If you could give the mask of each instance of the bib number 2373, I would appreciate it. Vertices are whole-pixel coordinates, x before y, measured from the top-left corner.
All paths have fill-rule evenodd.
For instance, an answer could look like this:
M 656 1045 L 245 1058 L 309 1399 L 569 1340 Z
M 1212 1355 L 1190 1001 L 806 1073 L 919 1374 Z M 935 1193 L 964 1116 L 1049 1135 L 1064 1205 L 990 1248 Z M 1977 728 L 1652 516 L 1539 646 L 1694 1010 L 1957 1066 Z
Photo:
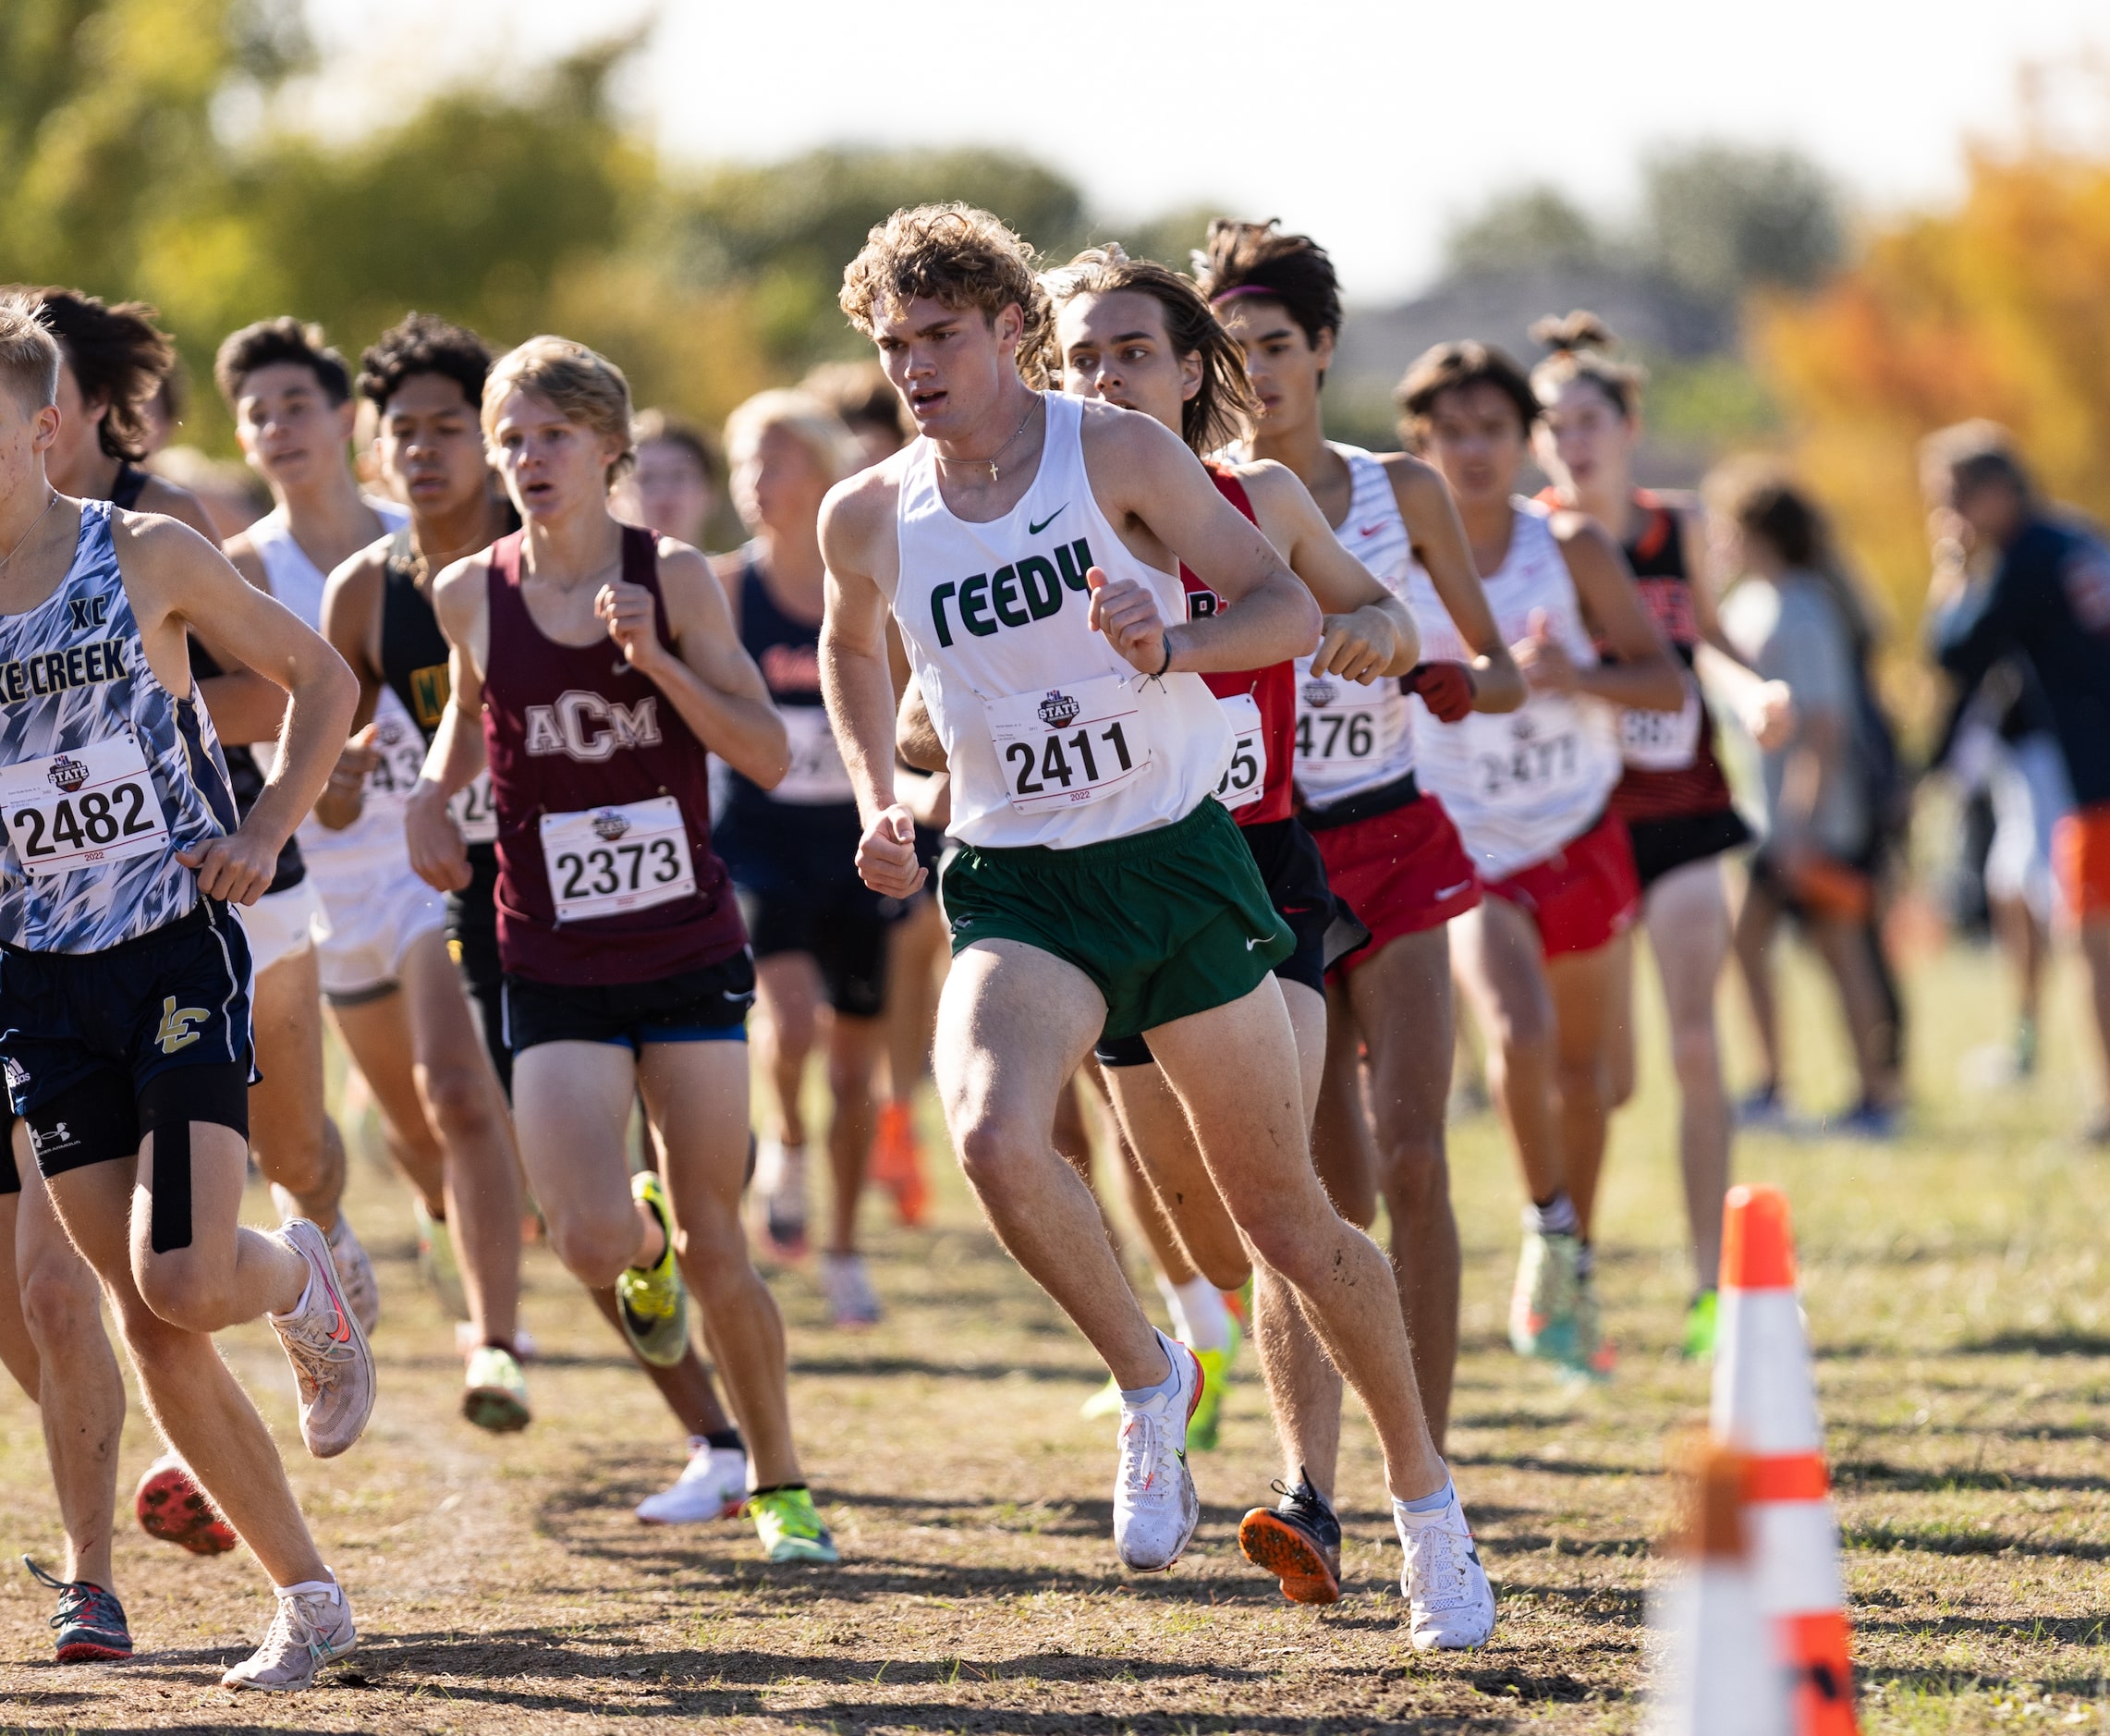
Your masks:
M 988 700 L 984 706 L 996 754 L 1012 807 L 1023 813 L 1087 804 L 1110 796 L 1143 773 L 1151 758 L 1139 697 L 1128 678 L 1114 675 L 1067 687 Z
M 540 837 L 557 921 L 567 923 L 610 917 L 693 895 L 697 886 L 685 824 L 677 799 L 668 796 L 589 811 L 543 815 Z
M 71 751 L 0 767 L 0 813 L 4 813 L 8 837 L 29 875 L 44 878 L 163 850 L 169 834 L 140 746 L 129 734 L 110 737 Z

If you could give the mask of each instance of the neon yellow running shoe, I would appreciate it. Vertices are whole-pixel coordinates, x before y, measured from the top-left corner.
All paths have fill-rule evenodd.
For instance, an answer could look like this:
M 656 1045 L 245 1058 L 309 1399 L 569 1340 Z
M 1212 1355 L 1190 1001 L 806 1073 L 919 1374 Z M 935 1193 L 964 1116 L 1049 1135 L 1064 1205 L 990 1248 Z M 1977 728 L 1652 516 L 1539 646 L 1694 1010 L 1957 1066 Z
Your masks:
M 501 1346 L 480 1345 L 470 1357 L 467 1367 L 463 1402 L 464 1417 L 474 1425 L 494 1433 L 514 1432 L 527 1427 L 531 1418 L 524 1375 L 513 1353 Z
M 1105 1384 L 1089 1396 L 1079 1407 L 1079 1416 L 1089 1419 L 1096 1419 L 1118 1414 L 1121 1404 L 1120 1389 L 1115 1377 L 1109 1375 Z
M 750 1498 L 747 1505 L 771 1563 L 836 1564 L 840 1559 L 829 1531 L 820 1519 L 810 1491 L 806 1487 L 781 1488 Z
M 1697 1293 L 1686 1316 L 1681 1352 L 1688 1361 L 1711 1362 L 1714 1355 L 1718 1318 L 1718 1296 L 1715 1290 L 1710 1289 Z
M 677 1264 L 673 1241 L 674 1218 L 661 1179 L 656 1173 L 646 1171 L 633 1175 L 633 1197 L 652 1209 L 665 1233 L 665 1246 L 659 1258 L 649 1268 L 627 1267 L 616 1282 L 619 1314 L 625 1336 L 642 1360 L 658 1367 L 679 1364 L 688 1348 L 687 1299 Z
M 1217 1447 L 1220 1414 L 1230 1371 L 1243 1339 L 1236 1315 L 1230 1318 L 1228 1344 L 1223 1349 L 1197 1351 L 1195 1354 L 1204 1373 L 1204 1388 L 1188 1424 L 1187 1444 L 1189 1450 L 1213 1450 Z

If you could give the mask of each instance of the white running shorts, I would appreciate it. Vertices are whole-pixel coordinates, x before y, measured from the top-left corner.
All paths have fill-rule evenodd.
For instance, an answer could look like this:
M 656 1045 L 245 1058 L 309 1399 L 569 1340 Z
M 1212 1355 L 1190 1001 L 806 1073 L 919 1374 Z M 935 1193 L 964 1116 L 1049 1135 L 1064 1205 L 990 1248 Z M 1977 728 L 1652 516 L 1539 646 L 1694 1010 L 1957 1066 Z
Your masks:
M 445 926 L 444 897 L 410 872 L 406 860 L 375 862 L 370 857 L 359 872 L 342 877 L 311 869 L 311 879 L 320 879 L 321 905 L 314 934 L 322 991 L 326 1000 L 343 1005 L 378 997 L 396 987 L 404 958 L 418 938 Z
M 312 877 L 309 875 L 292 887 L 259 898 L 252 905 L 238 907 L 251 955 L 253 975 L 259 979 L 277 962 L 299 955 L 312 944 L 312 926 L 323 918 L 323 904 Z

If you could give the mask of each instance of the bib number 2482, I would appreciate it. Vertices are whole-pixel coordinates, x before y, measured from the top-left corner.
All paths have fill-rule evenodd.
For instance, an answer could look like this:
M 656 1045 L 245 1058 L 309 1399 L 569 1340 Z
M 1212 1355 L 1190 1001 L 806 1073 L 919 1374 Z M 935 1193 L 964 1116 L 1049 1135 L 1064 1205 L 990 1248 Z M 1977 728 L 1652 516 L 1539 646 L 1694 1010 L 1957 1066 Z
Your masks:
M 0 767 L 0 813 L 4 813 L 8 837 L 29 875 L 46 878 L 151 852 L 165 846 L 169 832 L 140 746 L 128 734 L 109 737 L 71 751 Z

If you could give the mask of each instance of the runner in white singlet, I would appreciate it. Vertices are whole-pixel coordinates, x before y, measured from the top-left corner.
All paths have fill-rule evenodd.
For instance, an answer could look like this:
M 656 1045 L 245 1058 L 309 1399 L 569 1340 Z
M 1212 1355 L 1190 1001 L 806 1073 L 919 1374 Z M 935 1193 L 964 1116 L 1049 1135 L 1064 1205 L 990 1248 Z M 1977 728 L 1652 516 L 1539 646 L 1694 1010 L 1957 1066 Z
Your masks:
M 1025 246 L 991 215 L 955 205 L 903 210 L 877 227 L 846 274 L 843 308 L 873 339 L 923 437 L 833 492 L 822 521 L 830 587 L 822 642 L 823 684 L 866 824 L 858 856 L 867 884 L 899 898 L 922 884 L 909 813 L 894 799 L 894 703 L 884 628 L 891 603 L 951 769 L 954 832 L 965 841 L 944 876 L 957 959 L 942 999 L 937 1061 L 941 1094 L 964 1168 L 1005 1244 L 1070 1316 L 1120 1382 L 1124 1401 L 1114 1523 L 1117 1553 L 1131 1569 L 1167 1569 L 1189 1541 L 1200 1512 L 1183 1447 L 1202 1375 L 1192 1353 L 1153 1329 L 1121 1275 L 1090 1192 L 1051 1147 L 1055 1097 L 1096 1039 L 1142 1033 L 1193 1124 L 1213 1180 L 1258 1257 L 1293 1286 L 1368 1409 L 1386 1454 L 1417 1646 L 1480 1644 L 1492 1633 L 1494 1605 L 1413 1387 L 1411 1352 L 1382 1253 L 1333 1210 L 1308 1160 L 1292 1035 L 1272 970 L 1293 943 L 1215 789 L 1230 760 L 1231 729 L 1198 669 L 1254 669 L 1310 651 L 1319 639 L 1318 605 L 1177 436 L 1146 415 L 1030 390 L 1017 369 L 1020 346 L 1038 343 L 1047 311 Z M 1181 560 L 1228 605 L 1187 620 Z
M 441 1204 L 461 1265 L 475 1343 L 512 1357 L 518 1291 L 520 1187 L 501 1094 L 445 944 L 442 899 L 410 872 L 402 806 L 423 764 L 422 735 L 395 695 L 386 693 L 374 722 L 344 752 L 323 797 L 298 834 L 324 909 L 315 939 L 321 987 L 337 1030 L 381 1107 L 392 1152 L 425 1201 Z M 408 511 L 393 502 L 360 497 L 348 461 L 350 374 L 318 328 L 283 318 L 243 329 L 223 343 L 214 373 L 234 413 L 245 456 L 274 490 L 275 509 L 227 545 L 238 570 L 319 630 L 328 571 L 408 522 Z M 518 1428 L 528 1417 L 516 1394 L 513 1403 L 467 1405 L 474 1417 Z M 338 831 L 325 824 L 334 797 L 363 794 L 356 821 Z M 507 1389 L 507 1381 L 470 1383 L 464 1395 Z
M 1411 686 L 1447 716 L 1514 708 L 1524 688 L 1488 610 L 1448 491 L 1430 465 L 1400 452 L 1378 457 L 1324 439 L 1322 387 L 1341 318 L 1338 284 L 1324 249 L 1273 225 L 1223 220 L 1211 225 L 1203 287 L 1225 326 L 1241 344 L 1260 408 L 1249 450 L 1283 464 L 1304 482 L 1341 544 L 1398 596 L 1416 569 L 1429 574 L 1470 652 L 1453 663 L 1424 657 L 1409 683 L 1350 691 L 1333 682 L 1300 682 L 1296 764 L 1301 819 L 1321 849 L 1331 887 L 1372 935 L 1369 943 L 1341 960 L 1328 977 L 1327 1055 L 1313 1134 L 1314 1155 L 1330 1193 L 1352 1222 L 1372 1223 L 1382 1189 L 1392 1228 L 1395 1273 L 1412 1339 L 1423 1405 L 1439 1446 L 1446 1432 L 1457 1350 L 1462 1258 L 1449 1190 L 1445 1129 L 1453 1044 L 1447 923 L 1479 900 L 1479 881 L 1443 806 L 1415 780 L 1415 711 L 1401 690 Z M 1340 1386 L 1294 1315 L 1255 1322 L 1262 1357 L 1276 1355 L 1313 1385 L 1291 1408 L 1300 1437 L 1286 1449 L 1282 1522 L 1325 1530 L 1335 1522 L 1327 1503 L 1337 1457 Z
M 1467 342 L 1436 347 L 1415 362 L 1399 389 L 1405 433 L 1434 462 L 1454 493 L 1490 605 L 1531 690 L 1527 705 L 1509 715 L 1428 725 L 1421 736 L 1421 773 L 1453 813 L 1491 896 L 1457 923 L 1456 970 L 1488 1044 L 1490 1082 L 1517 1145 L 1528 1194 L 1523 1253 L 1510 1310 L 1510 1336 L 1517 1350 L 1595 1375 L 1607 1372 L 1583 1229 L 1570 1189 L 1594 1180 L 1610 1103 L 1608 1006 L 1616 980 L 1616 939 L 1638 909 L 1639 886 L 1622 824 L 1604 808 L 1622 769 L 1615 706 L 1674 712 L 1685 702 L 1684 672 L 1645 611 L 1618 545 L 1592 520 L 1512 499 L 1539 405 L 1520 368 L 1498 349 Z M 1427 644 L 1440 645 L 1449 631 L 1433 591 L 1409 589 Z

